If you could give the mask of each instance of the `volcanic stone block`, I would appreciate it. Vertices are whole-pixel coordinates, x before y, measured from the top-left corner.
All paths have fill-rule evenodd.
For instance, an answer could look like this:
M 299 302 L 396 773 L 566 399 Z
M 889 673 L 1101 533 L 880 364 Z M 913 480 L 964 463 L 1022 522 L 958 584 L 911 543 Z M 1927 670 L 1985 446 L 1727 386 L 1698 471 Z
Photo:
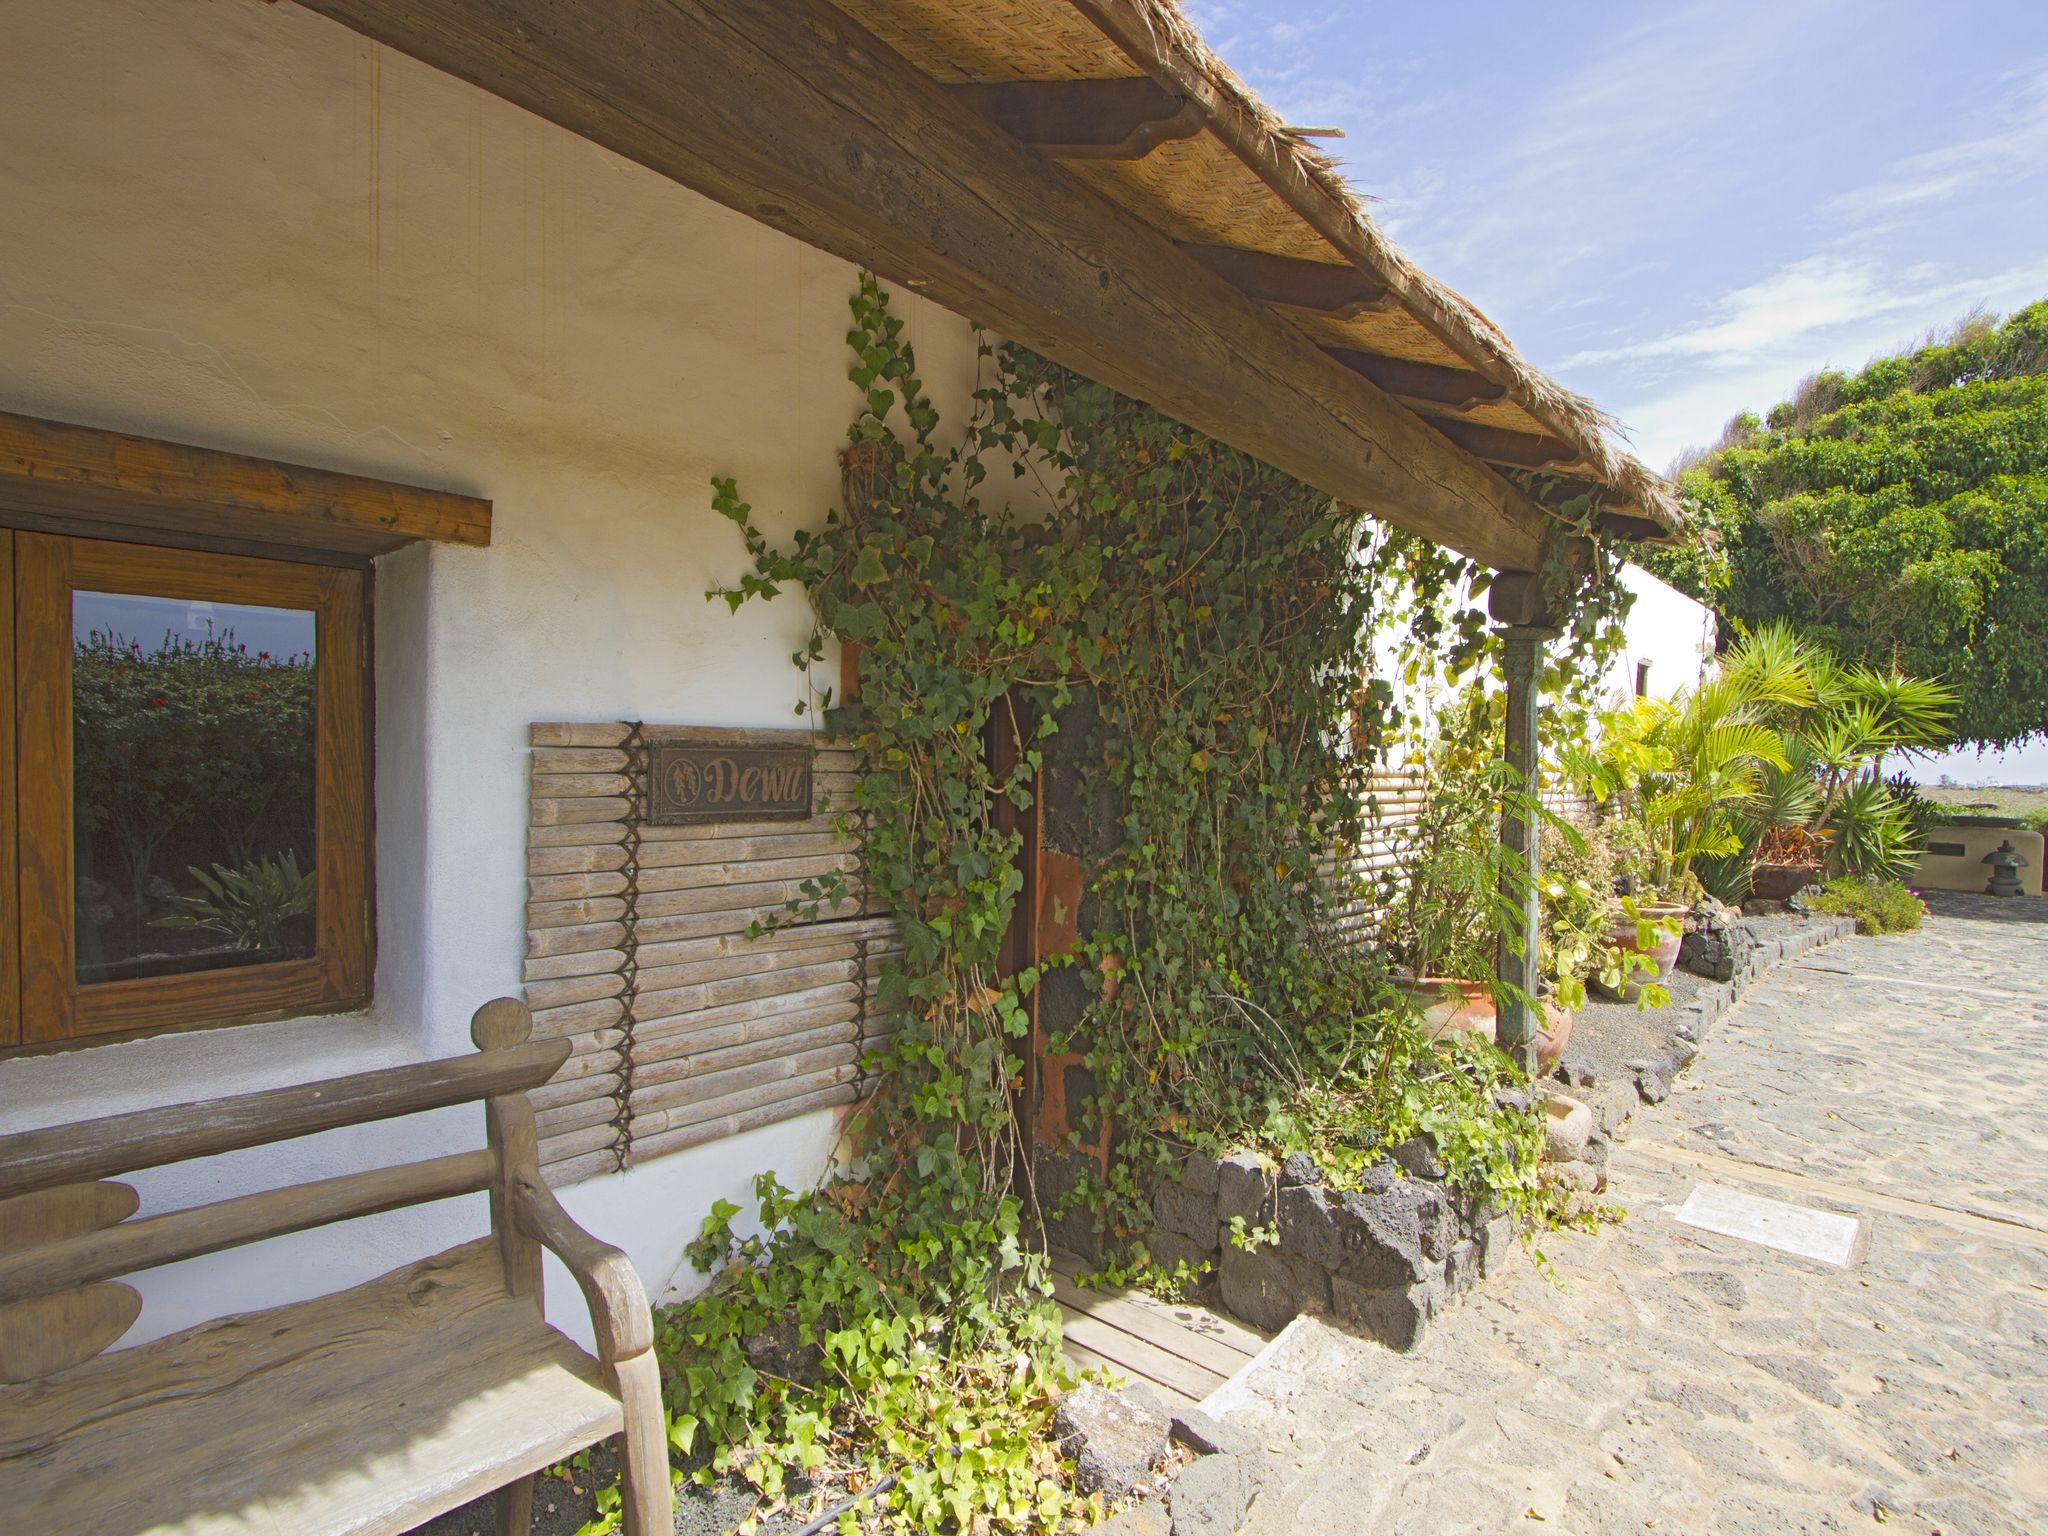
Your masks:
M 1425 1250 L 1425 1228 L 1435 1229 L 1440 1220 L 1439 1202 L 1431 1188 L 1416 1181 L 1403 1180 L 1382 1193 L 1348 1192 L 1338 1198 L 1335 1220 L 1342 1243 L 1342 1262 L 1335 1266 L 1352 1285 L 1373 1288 L 1409 1284 L 1427 1275 L 1433 1267 Z
M 1481 1277 L 1481 1241 L 1476 1238 L 1465 1238 L 1453 1244 L 1446 1262 L 1445 1280 L 1448 1291 L 1453 1294 L 1459 1294 L 1470 1289 Z
M 1145 1243 L 1152 1263 L 1169 1273 L 1182 1264 L 1194 1268 L 1207 1263 L 1213 1268 L 1219 1249 L 1214 1241 L 1205 1246 L 1199 1240 L 1164 1231 L 1154 1231 L 1146 1236 Z
M 1182 1470 L 1173 1483 L 1169 1496 L 1173 1536 L 1235 1536 L 1254 1492 L 1251 1479 L 1246 1476 L 1246 1459 L 1225 1452 L 1201 1457 Z
M 1344 1241 L 1337 1224 L 1335 1204 L 1327 1190 L 1315 1185 L 1300 1184 L 1282 1187 L 1277 1200 L 1277 1225 L 1280 1246 L 1285 1250 L 1311 1260 L 1327 1269 L 1339 1268 L 1344 1260 Z
M 1219 1158 L 1198 1149 L 1190 1149 L 1182 1161 L 1178 1176 L 1180 1182 L 1196 1192 L 1213 1196 L 1217 1193 L 1219 1173 Z
M 1282 1188 L 1303 1185 L 1320 1185 L 1323 1181 L 1322 1173 L 1312 1156 L 1305 1153 L 1289 1153 L 1283 1160 L 1280 1169 L 1279 1183 Z
M 1459 1235 L 1455 1215 L 1447 1186 L 1428 1182 L 1412 1181 L 1407 1185 L 1406 1197 L 1414 1203 L 1417 1215 L 1417 1226 L 1423 1254 L 1431 1261 L 1442 1261 Z
M 1412 1350 L 1424 1337 L 1429 1323 L 1441 1309 L 1445 1300 L 1444 1281 L 1434 1278 L 1407 1287 L 1364 1288 L 1337 1276 L 1332 1282 L 1334 1314 L 1340 1323 L 1400 1351 Z
M 1226 1308 L 1255 1328 L 1275 1332 L 1303 1312 L 1326 1311 L 1330 1305 L 1330 1277 L 1325 1269 L 1311 1260 L 1272 1247 L 1249 1253 L 1226 1243 L 1223 1250 L 1218 1288 Z
M 1218 1168 L 1217 1217 L 1226 1228 L 1234 1218 L 1241 1218 L 1247 1227 L 1269 1225 L 1274 1218 L 1276 1190 L 1274 1170 L 1271 1161 L 1256 1153 L 1241 1152 L 1222 1159 Z
M 1221 1453 L 1235 1455 L 1255 1455 L 1259 1449 L 1259 1439 L 1250 1431 L 1227 1420 L 1215 1418 L 1196 1407 L 1170 1413 L 1172 1440 L 1187 1447 L 1198 1457 Z
M 1163 1183 L 1153 1192 L 1153 1211 L 1155 1223 L 1161 1230 L 1194 1240 L 1207 1248 L 1214 1248 L 1219 1240 L 1215 1197 L 1176 1180 Z
M 1434 1142 L 1426 1133 L 1417 1133 L 1391 1149 L 1393 1158 L 1408 1174 L 1417 1179 L 1440 1180 L 1446 1175 Z
M 1090 1260 L 1099 1260 L 1103 1251 L 1103 1232 L 1095 1213 L 1085 1206 L 1070 1203 L 1069 1197 L 1084 1175 L 1094 1170 L 1093 1160 L 1077 1154 L 1061 1152 L 1040 1142 L 1033 1160 L 1039 1206 L 1049 1214 L 1059 1208 L 1064 1213 L 1047 1221 L 1047 1235 L 1053 1246 Z
M 1358 1182 L 1359 1190 L 1374 1194 L 1382 1193 L 1392 1188 L 1404 1178 L 1404 1171 L 1392 1158 L 1383 1154 L 1361 1172 Z
M 1062 1451 L 1076 1460 L 1075 1484 L 1083 1494 L 1101 1492 L 1107 1500 L 1119 1499 L 1138 1487 L 1166 1455 L 1171 1422 L 1165 1414 L 1092 1383 L 1074 1388 L 1060 1398 L 1054 1412 L 1053 1427 Z

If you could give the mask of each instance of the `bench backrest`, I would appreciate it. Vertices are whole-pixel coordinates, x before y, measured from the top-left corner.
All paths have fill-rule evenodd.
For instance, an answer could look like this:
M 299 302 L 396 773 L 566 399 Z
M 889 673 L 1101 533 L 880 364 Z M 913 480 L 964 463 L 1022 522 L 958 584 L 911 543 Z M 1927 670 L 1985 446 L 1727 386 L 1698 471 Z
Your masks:
M 570 1053 L 567 1039 L 532 1040 L 529 1009 L 516 999 L 500 998 L 476 1011 L 471 1032 L 478 1054 L 0 1136 L 0 1383 L 35 1380 L 94 1356 L 123 1334 L 139 1312 L 140 1295 L 115 1277 L 259 1240 L 457 1195 L 489 1192 L 493 1227 L 512 1294 L 540 1296 L 539 1249 L 510 1219 L 511 1188 L 518 1178 L 538 1178 L 537 1133 L 524 1093 L 551 1078 Z M 326 1130 L 478 1101 L 486 1106 L 483 1148 L 269 1190 L 135 1220 L 136 1193 L 106 1176 L 302 1137 Z

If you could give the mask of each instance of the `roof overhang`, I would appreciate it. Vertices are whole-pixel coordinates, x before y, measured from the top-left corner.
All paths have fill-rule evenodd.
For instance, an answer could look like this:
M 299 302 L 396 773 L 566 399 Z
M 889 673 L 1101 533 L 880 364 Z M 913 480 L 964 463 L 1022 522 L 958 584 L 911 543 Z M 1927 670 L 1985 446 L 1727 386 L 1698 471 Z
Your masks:
M 585 0 L 300 0 L 358 32 L 467 81 L 776 229 L 853 262 L 1241 449 L 1365 511 L 1501 569 L 1534 569 L 1565 524 L 1514 478 L 1518 458 L 1487 458 L 1513 431 L 1482 419 L 1456 426 L 1483 435 L 1479 451 L 1442 428 L 1442 417 L 1497 405 L 1514 384 L 1473 370 L 1471 389 L 1440 369 L 1357 364 L 1315 325 L 1403 301 L 1413 270 L 1380 273 L 1334 249 L 1323 263 L 1193 240 L 1116 193 L 1115 173 L 1219 131 L 1221 107 L 1163 68 L 1161 81 L 1124 62 L 1121 80 L 975 81 L 924 49 L 923 67 L 874 34 L 875 5 L 807 0 Z M 1002 9 L 1036 4 L 1064 26 L 1109 26 L 1145 7 L 1002 0 Z M 1540 425 L 1509 446 L 1549 470 L 1584 459 L 1582 443 L 1549 444 Z

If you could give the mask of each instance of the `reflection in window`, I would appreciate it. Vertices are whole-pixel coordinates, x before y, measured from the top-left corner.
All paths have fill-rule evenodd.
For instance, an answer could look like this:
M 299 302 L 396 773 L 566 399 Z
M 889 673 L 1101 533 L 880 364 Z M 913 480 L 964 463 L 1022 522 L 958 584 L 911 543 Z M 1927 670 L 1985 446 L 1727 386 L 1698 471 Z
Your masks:
M 222 968 L 312 956 L 315 952 L 315 615 L 301 610 L 78 591 L 73 600 L 73 764 L 75 828 L 76 978 L 81 984 Z

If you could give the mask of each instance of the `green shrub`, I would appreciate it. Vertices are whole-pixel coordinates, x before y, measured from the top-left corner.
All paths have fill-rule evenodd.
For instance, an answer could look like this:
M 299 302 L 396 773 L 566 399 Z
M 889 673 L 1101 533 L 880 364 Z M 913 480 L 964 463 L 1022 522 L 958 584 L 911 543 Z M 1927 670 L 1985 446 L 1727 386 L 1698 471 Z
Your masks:
M 1860 934 L 1882 934 L 1918 929 L 1925 914 L 1925 906 L 1918 895 L 1896 881 L 1867 879 L 1845 875 L 1828 881 L 1817 906 L 1826 914 L 1853 916 Z

